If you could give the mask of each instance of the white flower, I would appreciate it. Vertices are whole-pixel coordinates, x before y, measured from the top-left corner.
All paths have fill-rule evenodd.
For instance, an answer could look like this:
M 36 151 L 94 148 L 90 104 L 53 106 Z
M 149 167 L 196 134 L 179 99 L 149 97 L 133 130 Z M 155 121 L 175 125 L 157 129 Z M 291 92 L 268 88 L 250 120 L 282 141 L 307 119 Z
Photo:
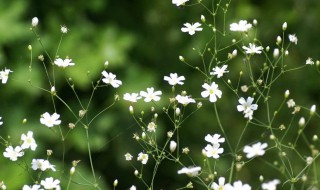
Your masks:
M 59 114 L 55 113 L 54 112 L 51 116 L 48 112 L 45 112 L 45 113 L 41 115 L 40 122 L 40 123 L 45 125 L 50 128 L 51 127 L 53 127 L 55 125 L 60 125 L 61 121 L 62 120 L 58 120 L 60 116 Z
M 26 149 L 29 148 L 34 151 L 35 151 L 35 150 L 37 146 L 37 145 L 34 138 L 33 137 L 33 133 L 32 131 L 28 131 L 27 135 L 23 134 L 21 135 L 21 139 L 23 142 L 23 144 L 21 146 L 22 149 Z
M 184 24 L 185 27 L 182 27 L 181 30 L 183 32 L 187 32 L 191 35 L 195 34 L 196 31 L 202 31 L 202 30 L 201 26 L 200 28 L 201 24 L 197 22 L 193 24 L 187 23 Z
M 182 5 L 186 2 L 190 0 L 172 0 L 172 4 L 176 4 L 174 5 L 178 6 Z
M 127 153 L 123 156 L 125 156 L 126 161 L 131 161 L 133 157 L 130 153 Z
M 169 84 L 173 86 L 177 85 L 176 84 L 182 85 L 185 83 L 181 82 L 185 80 L 185 77 L 183 76 L 178 76 L 177 73 L 170 73 L 170 77 L 166 76 L 164 76 L 164 80 L 167 81 L 168 81 Z
M 295 101 L 293 99 L 289 99 L 287 102 L 288 109 L 289 108 L 296 106 L 295 105 Z
M 47 189 L 54 190 L 52 189 L 60 190 L 60 180 L 56 179 L 55 180 L 51 177 L 47 178 L 45 180 L 41 180 L 41 185 L 46 189 Z
M 125 93 L 123 97 L 124 100 L 131 102 L 137 102 L 138 99 L 141 99 L 141 95 L 140 97 L 138 93 L 130 93 L 132 94 L 128 93 Z
M 64 35 L 65 34 L 68 32 L 68 28 L 67 27 L 63 25 L 62 27 L 61 25 L 61 31 Z
M 72 63 L 72 59 L 69 59 L 67 58 L 64 60 L 60 58 L 57 58 L 54 62 L 54 64 L 58 66 L 59 67 L 65 68 L 69 66 L 74 66 L 75 64 L 76 63 Z
M 138 156 L 137 160 L 140 161 L 141 161 L 142 164 L 146 164 L 148 160 L 148 154 L 145 154 L 141 152 L 141 153 L 138 154 Z
M 153 121 L 149 123 L 147 127 L 147 131 L 151 132 L 155 132 L 157 127 L 157 126 Z
M 2 80 L 2 84 L 6 84 L 8 79 L 9 75 L 10 72 L 14 72 L 9 69 L 5 69 L 4 71 L 0 71 L 0 80 Z
M 8 158 L 12 161 L 16 161 L 18 157 L 22 157 L 24 154 L 23 150 L 20 146 L 16 146 L 14 149 L 12 146 L 8 146 L 5 150 L 4 154 L 3 152 L 4 157 Z
M 314 64 L 314 60 L 313 62 L 312 58 L 309 57 L 306 61 L 306 64 L 313 65 Z
M 3 121 L 1 121 L 2 119 L 2 117 L 0 117 L 0 126 L 3 124 Z
M 48 160 L 40 159 L 32 159 L 31 166 L 33 170 L 38 170 L 38 169 L 42 171 L 44 171 L 50 169 L 53 171 L 56 171 L 55 166 L 51 164 L 50 163 Z
M 265 150 L 263 149 L 267 148 L 268 144 L 267 143 L 263 143 L 259 142 L 255 144 L 254 144 L 251 146 L 246 145 L 243 150 L 244 153 L 246 153 L 246 157 L 249 159 L 254 157 L 257 156 L 261 156 L 265 154 Z
M 249 43 L 249 47 L 244 46 L 242 47 L 245 51 L 247 54 L 252 54 L 250 55 L 257 54 L 261 54 L 261 52 L 263 49 L 263 47 L 261 46 L 257 46 L 256 48 L 256 45 L 251 43 Z
M 190 96 L 185 96 L 177 95 L 175 98 L 179 103 L 184 105 L 185 106 L 189 104 L 190 103 L 195 103 L 195 100 L 189 97 Z
M 232 187 L 229 183 L 225 184 L 225 179 L 224 177 L 220 177 L 218 180 L 218 184 L 215 182 L 212 183 L 211 188 L 214 190 L 231 190 Z
M 279 183 L 280 185 L 280 180 L 276 179 L 273 180 L 265 183 L 262 183 L 262 190 L 276 190 L 276 187 Z
M 246 101 L 242 96 L 241 98 L 237 101 L 241 104 L 237 106 L 237 110 L 240 112 L 242 112 L 246 115 L 244 117 L 249 119 L 250 120 L 252 119 L 253 111 L 256 110 L 257 110 L 258 106 L 257 104 L 252 104 L 254 99 L 255 98 L 248 97 Z
M 205 136 L 205 140 L 208 142 L 209 142 L 214 145 L 215 144 L 219 144 L 225 142 L 225 138 L 220 138 L 221 135 L 220 134 L 216 134 L 212 135 L 208 134 Z
M 22 189 L 23 190 L 39 190 L 41 186 L 39 185 L 27 186 L 29 185 L 24 185 Z
M 295 34 L 289 34 L 288 37 L 290 42 L 291 42 L 297 45 L 297 42 L 298 40 Z
M 136 190 L 136 186 L 132 185 L 129 189 L 130 190 Z
M 147 88 L 147 92 L 143 91 L 140 91 L 140 96 L 144 97 L 145 98 L 144 100 L 145 102 L 149 102 L 153 100 L 154 101 L 159 101 L 160 99 L 160 97 L 159 96 L 163 93 L 160 91 L 154 91 L 154 89 L 152 86 L 151 88 Z
M 221 68 L 217 66 L 211 70 L 213 70 L 213 72 L 210 72 L 210 75 L 217 75 L 217 79 L 218 78 L 222 77 L 224 73 L 228 73 L 229 71 L 226 70 L 228 66 L 229 65 L 223 65 Z
M 185 167 L 177 171 L 179 172 L 176 173 L 181 174 L 185 174 L 191 177 L 197 176 L 199 173 L 200 170 L 201 172 L 201 167 L 197 166 L 193 167 L 189 167 L 187 168 Z
M 105 71 L 103 71 L 102 74 L 105 78 L 102 79 L 102 80 L 104 83 L 112 85 L 114 88 L 118 88 L 121 84 L 122 86 L 122 81 L 116 79 L 116 75 L 112 74 L 114 73 L 109 72 L 109 73 Z
M 38 25 L 39 21 L 40 20 L 36 17 L 32 18 L 32 23 L 31 21 L 32 27 L 36 27 Z
M 215 102 L 217 101 L 217 97 L 220 98 L 221 98 L 222 93 L 223 92 L 218 89 L 218 85 L 214 82 L 212 82 L 211 85 L 210 85 L 206 83 L 205 82 L 202 86 L 205 90 L 206 91 L 202 91 L 201 94 L 202 97 L 205 98 L 209 96 L 209 101 L 211 102 Z
M 175 141 L 171 140 L 170 143 L 169 147 L 170 151 L 170 152 L 174 152 L 177 146 L 177 143 Z
M 234 23 L 230 24 L 230 30 L 233 31 L 246 32 L 250 29 L 252 28 L 252 24 L 249 23 L 245 20 L 240 20 L 239 23 Z
M 222 154 L 224 150 L 223 148 L 219 148 L 220 146 L 220 144 L 215 144 L 211 145 L 209 144 L 203 149 L 203 153 L 209 158 L 211 157 L 217 159 L 221 156 L 218 154 Z
M 241 181 L 237 181 L 233 183 L 233 188 L 231 189 L 236 190 L 251 190 L 251 186 L 247 184 L 242 184 L 242 182 Z

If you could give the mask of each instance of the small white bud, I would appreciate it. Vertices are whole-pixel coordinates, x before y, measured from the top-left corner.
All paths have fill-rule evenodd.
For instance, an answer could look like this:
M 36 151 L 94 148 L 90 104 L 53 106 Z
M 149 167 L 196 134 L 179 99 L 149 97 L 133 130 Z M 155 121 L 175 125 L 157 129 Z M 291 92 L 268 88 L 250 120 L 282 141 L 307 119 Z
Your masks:
M 129 110 L 130 114 L 134 114 L 134 111 L 133 106 L 129 106 Z
M 269 53 L 270 48 L 268 45 L 266 48 L 267 53 L 268 51 Z
M 253 25 L 256 26 L 257 26 L 258 22 L 255 18 L 253 21 Z
M 273 56 L 274 58 L 278 58 L 280 53 L 279 49 L 277 48 L 275 48 L 273 52 Z
M 287 22 L 284 22 L 282 26 L 282 29 L 285 30 L 287 29 Z
M 170 143 L 169 148 L 171 152 L 174 152 L 177 146 L 177 143 L 176 142 L 172 140 L 171 142 L 170 140 Z
M 236 39 L 232 39 L 232 43 L 236 43 Z
M 104 66 L 107 67 L 108 67 L 109 63 L 109 61 L 105 61 Z
M 264 180 L 264 178 L 261 174 L 259 177 L 260 182 L 263 182 Z
M 303 127 L 305 124 L 305 119 L 306 118 L 302 117 L 300 118 L 298 123 L 300 127 Z
M 290 94 L 290 91 L 288 90 L 286 90 L 284 96 L 286 98 L 288 98 Z
M 185 61 L 184 57 L 183 56 L 179 56 L 179 60 L 183 62 Z
M 313 135 L 312 141 L 313 139 L 313 141 L 317 141 L 318 140 L 318 136 L 317 135 Z
M 206 20 L 204 15 L 201 15 L 201 20 L 204 24 L 206 21 Z
M 233 58 L 237 56 L 237 49 L 234 49 L 232 52 L 232 54 Z
M 178 116 L 182 113 L 181 112 L 180 108 L 176 108 L 175 111 L 176 116 Z
M 289 55 L 289 51 L 287 49 L 285 52 L 285 56 L 288 56 Z
M 306 162 L 308 165 L 312 164 L 313 160 L 313 158 L 312 157 L 308 157 L 306 158 Z
M 276 43 L 277 45 L 281 44 L 282 40 L 283 39 L 279 36 L 277 36 Z
M 135 176 L 138 176 L 139 174 L 138 170 L 135 170 L 134 173 Z
M 116 178 L 113 183 L 113 185 L 115 188 L 118 184 L 118 180 Z
M 34 17 L 33 19 L 32 17 L 32 21 L 31 25 L 32 23 L 32 27 L 36 27 L 38 25 L 39 21 L 40 20 L 36 17 Z
M 73 166 L 72 168 L 71 166 L 70 173 L 71 176 L 74 175 L 75 171 L 75 167 Z
M 142 135 L 142 139 L 145 139 L 146 137 L 146 133 L 144 132 L 143 131 L 141 137 Z
M 315 113 L 316 109 L 316 105 L 312 105 L 310 109 L 310 115 L 313 115 Z
M 31 51 L 32 50 L 32 46 L 30 45 L 28 45 L 28 50 Z

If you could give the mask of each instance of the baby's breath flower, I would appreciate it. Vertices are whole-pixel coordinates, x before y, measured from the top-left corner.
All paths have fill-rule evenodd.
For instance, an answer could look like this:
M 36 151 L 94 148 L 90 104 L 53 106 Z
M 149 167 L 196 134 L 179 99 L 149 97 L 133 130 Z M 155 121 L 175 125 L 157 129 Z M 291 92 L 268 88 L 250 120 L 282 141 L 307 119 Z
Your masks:
M 249 23 L 245 20 L 240 20 L 239 23 L 234 23 L 230 24 L 230 29 L 231 31 L 246 32 L 252 28 L 252 24 Z
M 75 171 L 75 167 L 73 166 L 72 168 L 71 166 L 70 173 L 71 176 L 74 175 Z
M 287 102 L 288 109 L 289 108 L 296 106 L 295 105 L 295 101 L 293 99 L 289 99 Z
M 72 59 L 67 59 L 69 58 L 62 60 L 64 59 L 58 58 L 54 61 L 54 64 L 58 66 L 59 67 L 65 68 L 69 66 L 73 66 L 76 64 L 72 62 Z
M 202 28 L 200 26 L 202 25 L 198 22 L 197 22 L 193 24 L 187 23 L 184 24 L 184 27 L 181 28 L 181 31 L 184 32 L 188 32 L 190 36 L 191 35 L 194 35 L 196 31 L 202 31 Z
M 118 180 L 116 178 L 113 183 L 113 185 L 115 188 L 118 184 Z
M 3 154 L 4 157 L 8 158 L 12 161 L 15 161 L 19 158 L 17 157 L 22 157 L 24 154 L 23 150 L 20 146 L 16 146 L 14 149 L 12 146 L 8 146 L 5 150 L 5 152 Z
M 116 75 L 112 74 L 114 73 L 109 72 L 109 73 L 105 71 L 103 71 L 102 74 L 105 77 L 102 80 L 104 83 L 109 84 L 115 88 L 118 88 L 121 84 L 122 86 L 122 81 L 116 79 Z
M 164 80 L 167 81 L 168 81 L 169 84 L 173 86 L 177 85 L 177 84 L 181 85 L 185 84 L 182 82 L 186 79 L 185 78 L 184 76 L 178 76 L 177 73 L 170 73 L 170 77 L 166 76 L 164 76 Z
M 223 65 L 221 68 L 217 66 L 211 70 L 213 70 L 213 72 L 210 72 L 210 75 L 216 75 L 218 79 L 219 78 L 221 77 L 225 74 L 223 73 L 228 73 L 229 71 L 227 69 L 228 65 Z
M 261 186 L 262 190 L 276 190 L 276 187 L 279 183 L 280 185 L 280 180 L 276 179 L 273 180 L 265 183 L 261 183 L 263 184 Z
M 137 102 L 138 99 L 141 99 L 141 95 L 140 97 L 138 93 L 130 93 L 132 94 L 128 93 L 125 93 L 123 97 L 124 100 L 131 102 Z
M 123 156 L 125 156 L 126 161 L 131 161 L 133 157 L 130 153 L 127 153 Z
M 206 20 L 204 15 L 201 15 L 201 20 L 204 24 L 206 21 Z
M 313 62 L 312 58 L 309 57 L 306 61 L 306 64 L 309 65 L 313 65 L 314 64 L 314 60 Z
M 212 82 L 211 85 L 210 85 L 206 83 L 205 82 L 202 86 L 205 90 L 206 91 L 202 91 L 201 94 L 202 97 L 205 98 L 209 96 L 209 101 L 212 102 L 216 102 L 217 100 L 217 98 L 221 98 L 222 94 L 222 92 L 223 91 L 219 90 L 218 85 L 214 82 Z
M 37 146 L 37 145 L 34 138 L 33 137 L 33 133 L 32 131 L 28 131 L 27 135 L 23 134 L 21 135 L 21 139 L 23 142 L 23 144 L 21 146 L 22 149 L 26 149 L 29 148 L 34 151 L 35 151 L 35 150 Z
M 182 153 L 184 154 L 188 154 L 190 151 L 188 147 L 184 147 L 183 149 L 182 147 Z
M 156 126 L 155 121 L 154 123 L 153 121 L 149 123 L 147 127 L 147 131 L 151 132 L 155 132 L 157 127 L 157 124 Z
M 261 46 L 256 46 L 255 44 L 249 43 L 249 47 L 244 46 L 242 47 L 245 51 L 247 54 L 252 54 L 250 55 L 257 54 L 261 54 L 261 53 L 263 49 L 263 47 Z
M 195 167 L 191 166 L 193 167 L 189 167 L 187 168 L 185 167 L 177 171 L 179 172 L 176 173 L 181 174 L 186 174 L 191 177 L 197 176 L 199 173 L 201 169 L 201 167 L 197 166 Z
M 61 31 L 64 35 L 65 34 L 68 32 L 68 28 L 67 27 L 63 25 L 62 27 L 61 25 Z
M 172 4 L 176 4 L 174 5 L 179 6 L 183 5 L 188 1 L 190 0 L 172 0 Z
M 296 46 L 297 44 L 298 39 L 295 34 L 289 34 L 288 37 L 290 42 L 295 44 Z
M 51 116 L 48 112 L 45 112 L 45 113 L 41 115 L 40 122 L 40 123 L 45 125 L 50 128 L 51 127 L 55 126 L 56 125 L 60 125 L 61 121 L 62 120 L 58 120 L 60 116 L 59 114 L 55 113 L 54 112 Z
M 160 95 L 162 95 L 162 92 L 160 91 L 154 91 L 154 89 L 152 86 L 151 88 L 147 88 L 147 92 L 143 91 L 140 91 L 140 96 L 144 97 L 145 98 L 144 101 L 146 102 L 155 101 L 159 101 L 160 99 Z
M 55 180 L 51 177 L 47 178 L 45 180 L 41 180 L 41 185 L 46 189 L 60 189 L 60 180 L 56 179 Z
M 263 149 L 267 148 L 268 144 L 267 143 L 263 143 L 259 142 L 255 144 L 254 144 L 251 146 L 246 145 L 243 150 L 244 153 L 246 153 L 246 157 L 249 159 L 254 157 L 257 156 L 261 156 L 265 154 L 265 150 Z
M 148 160 L 148 154 L 142 153 L 142 152 L 138 154 L 137 160 L 140 161 L 141 161 L 142 164 L 146 164 Z
M 312 164 L 313 160 L 313 158 L 309 156 L 309 157 L 306 158 L 306 162 L 308 165 Z
M 9 73 L 12 72 L 14 72 L 9 69 L 5 69 L 4 71 L 0 71 L 0 79 L 2 82 L 2 84 L 6 84 L 9 77 Z

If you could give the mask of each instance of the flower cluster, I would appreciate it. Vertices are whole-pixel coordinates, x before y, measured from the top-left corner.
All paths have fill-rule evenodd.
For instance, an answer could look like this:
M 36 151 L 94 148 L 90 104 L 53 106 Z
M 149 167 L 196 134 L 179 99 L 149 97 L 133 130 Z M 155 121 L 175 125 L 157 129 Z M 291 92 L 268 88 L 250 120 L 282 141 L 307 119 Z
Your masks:
M 205 141 L 209 142 L 211 144 L 207 144 L 205 148 L 202 150 L 203 154 L 209 158 L 211 157 L 217 160 L 224 151 L 224 149 L 222 148 L 220 148 L 220 143 L 224 143 L 225 142 L 225 138 L 220 138 L 221 135 L 220 134 L 216 134 L 212 135 L 208 134 L 205 137 Z
M 253 104 L 254 98 L 250 97 L 246 98 L 248 99 L 246 100 L 242 97 L 237 101 L 241 104 L 237 106 L 237 110 L 244 113 L 244 117 L 249 119 L 250 121 L 253 117 L 253 113 L 256 109 L 257 111 L 258 106 L 257 104 Z

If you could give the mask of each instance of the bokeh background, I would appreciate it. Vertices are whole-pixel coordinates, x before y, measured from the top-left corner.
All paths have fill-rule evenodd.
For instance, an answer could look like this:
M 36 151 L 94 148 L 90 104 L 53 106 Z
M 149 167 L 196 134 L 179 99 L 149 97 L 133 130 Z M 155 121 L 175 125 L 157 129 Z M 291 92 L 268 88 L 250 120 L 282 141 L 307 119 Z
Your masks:
M 58 55 L 64 57 L 69 56 L 77 65 L 62 72 L 56 72 L 56 88 L 60 96 L 77 112 L 81 108 L 65 80 L 71 77 L 74 83 L 81 101 L 88 102 L 92 88 L 91 83 L 98 80 L 104 67 L 104 62 L 109 61 L 108 71 L 116 74 L 123 84 L 119 89 L 103 88 L 97 90 L 88 112 L 88 118 L 91 118 L 101 110 L 112 103 L 116 92 L 121 97 L 126 92 L 138 92 L 152 86 L 165 92 L 170 92 L 171 88 L 163 80 L 163 76 L 176 72 L 187 77 L 185 86 L 177 90 L 185 90 L 194 97 L 200 97 L 201 86 L 204 80 L 202 75 L 179 61 L 178 56 L 182 55 L 194 65 L 202 65 L 198 53 L 191 49 L 201 47 L 210 39 L 211 31 L 206 27 L 202 33 L 190 36 L 179 31 L 184 22 L 200 22 L 200 15 L 209 16 L 201 6 L 179 8 L 172 4 L 170 0 L 151 1 L 147 0 L 94 0 L 90 1 L 36 0 L 0 0 L 0 69 L 8 68 L 14 71 L 10 76 L 8 84 L 0 86 L 0 115 L 5 123 L 0 128 L 0 135 L 7 140 L 8 136 L 13 144 L 19 142 L 21 134 L 29 130 L 34 131 L 38 146 L 37 152 L 27 152 L 22 161 L 29 164 L 32 158 L 45 158 L 46 149 L 54 150 L 50 160 L 59 169 L 66 168 L 62 176 L 67 179 L 72 160 L 81 160 L 78 169 L 85 179 L 92 180 L 88 157 L 85 131 L 79 124 L 70 134 L 66 140 L 64 150 L 58 133 L 54 133 L 39 123 L 40 114 L 53 111 L 51 95 L 29 85 L 29 79 L 34 86 L 50 89 L 42 64 L 36 57 L 41 54 L 45 54 L 36 37 L 29 29 L 31 25 L 31 19 L 36 16 L 40 21 L 36 29 L 46 50 L 51 56 L 55 55 L 61 35 L 60 26 L 65 25 L 70 31 L 64 36 Z M 281 25 L 286 21 L 288 25 L 287 34 L 294 33 L 298 36 L 298 45 L 289 49 L 290 55 L 285 62 L 293 67 L 303 65 L 308 57 L 318 60 L 320 49 L 319 42 L 320 24 L 319 20 L 320 4 L 318 0 L 290 0 L 276 1 L 243 0 L 232 1 L 226 16 L 226 25 L 243 19 L 258 20 L 257 38 L 264 44 L 275 48 L 275 40 L 278 35 L 282 35 Z M 132 134 L 140 130 L 128 112 L 128 103 L 121 101 L 95 120 L 89 129 L 93 161 L 101 189 L 111 189 L 114 178 L 119 180 L 119 189 L 127 189 L 133 184 L 143 189 L 140 182 L 133 174 L 133 168 L 124 159 L 124 153 L 129 152 L 135 156 L 143 150 L 132 138 Z M 276 84 L 277 90 L 272 92 L 272 98 L 276 104 L 282 101 L 284 91 L 288 88 L 298 104 L 309 106 L 313 104 L 319 105 L 319 75 L 313 66 L 287 74 Z M 194 155 L 200 164 L 202 160 L 200 153 L 205 144 L 203 139 L 206 134 L 219 132 L 211 105 L 206 105 L 184 124 L 180 139 L 183 146 L 188 146 L 200 155 Z M 232 139 L 237 138 L 246 122 L 235 109 L 237 98 L 233 93 L 222 87 L 224 94 L 218 105 L 222 121 L 226 123 L 226 131 Z M 0 161 L 1 168 L 0 179 L 13 186 L 8 189 L 20 189 L 23 183 L 33 183 L 28 173 L 16 164 L 1 156 Z M 156 179 L 157 189 L 174 189 L 188 183 L 188 177 L 179 176 L 175 173 L 180 168 L 173 163 L 165 162 Z M 68 109 L 56 100 L 57 110 L 61 115 L 62 127 L 67 131 L 68 123 L 75 120 Z M 244 63 L 240 58 L 232 61 L 228 77 L 235 82 Z M 260 173 L 244 168 L 238 176 L 254 184 L 259 184 L 257 177 Z M 250 129 L 245 137 L 251 143 L 258 134 L 267 141 L 264 129 Z M 164 118 L 158 124 L 162 131 L 159 141 L 164 140 L 166 130 L 170 130 L 170 126 Z M 75 184 L 82 180 L 77 174 L 71 189 L 95 189 Z M 29 72 L 30 52 L 27 48 L 29 44 L 33 47 L 33 57 L 32 72 Z M 135 110 L 143 110 L 150 116 L 150 105 L 136 105 Z M 317 122 L 311 124 L 310 135 L 319 133 Z M 230 162 L 221 161 L 221 168 L 230 168 Z M 276 125 L 286 121 L 292 116 L 288 113 Z M 146 176 L 153 171 L 146 167 Z M 265 177 L 272 180 L 272 171 Z M 25 124 L 21 124 L 24 117 L 29 121 Z M 65 151 L 65 162 L 60 162 Z M 212 0 L 203 0 L 209 6 Z M 231 43 L 221 41 L 221 45 Z M 56 176 L 61 176 L 62 172 L 57 172 Z M 45 60 L 49 67 L 48 56 Z M 196 109 L 194 104 L 189 110 Z M 245 78 L 242 84 L 247 84 Z

